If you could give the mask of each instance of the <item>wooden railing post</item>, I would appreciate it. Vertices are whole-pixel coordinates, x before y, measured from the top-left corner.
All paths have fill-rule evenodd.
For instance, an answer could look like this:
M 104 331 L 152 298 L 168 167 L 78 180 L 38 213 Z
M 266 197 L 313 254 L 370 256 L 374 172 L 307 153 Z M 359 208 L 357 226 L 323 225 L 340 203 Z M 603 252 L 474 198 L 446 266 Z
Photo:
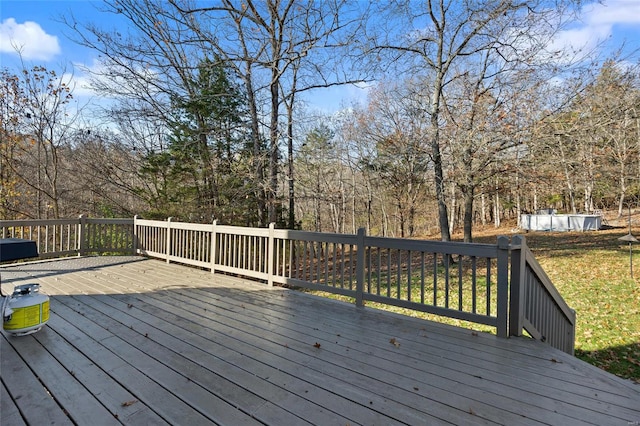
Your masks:
M 172 219 L 170 216 L 167 220 L 166 235 L 166 263 L 170 263 L 171 243 L 171 223 Z
M 274 234 L 275 227 L 275 223 L 269 223 L 269 232 L 267 248 L 267 253 L 265 257 L 267 262 L 267 266 L 268 286 L 272 287 L 273 285 L 274 270 L 275 258 L 275 232 Z
M 86 255 L 88 242 L 88 232 L 86 220 L 86 216 L 82 213 L 79 217 L 78 228 L 78 241 L 79 239 L 78 256 L 82 256 Z
M 364 291 L 364 284 L 365 262 L 365 253 L 366 249 L 365 244 L 365 235 L 366 231 L 365 228 L 359 228 L 357 232 L 357 241 L 356 246 L 357 250 L 356 273 L 356 306 L 360 307 L 364 306 L 364 299 L 363 295 Z
M 210 249 L 210 269 L 212 274 L 215 274 L 217 242 L 217 219 L 214 219 L 212 226 L 211 236 Z
M 498 337 L 508 337 L 508 319 L 509 265 L 509 238 L 505 236 L 499 236 L 497 240 L 497 315 L 497 328 L 496 333 Z
M 523 331 L 524 323 L 525 293 L 524 295 L 525 285 L 526 257 L 526 241 L 524 237 L 518 235 L 513 237 L 511 247 L 511 260 L 510 297 L 509 320 L 509 336 L 521 336 Z
M 138 215 L 134 215 L 133 222 L 133 229 L 132 236 L 133 240 L 132 243 L 132 247 L 133 255 L 137 255 L 138 253 L 138 232 L 137 225 Z

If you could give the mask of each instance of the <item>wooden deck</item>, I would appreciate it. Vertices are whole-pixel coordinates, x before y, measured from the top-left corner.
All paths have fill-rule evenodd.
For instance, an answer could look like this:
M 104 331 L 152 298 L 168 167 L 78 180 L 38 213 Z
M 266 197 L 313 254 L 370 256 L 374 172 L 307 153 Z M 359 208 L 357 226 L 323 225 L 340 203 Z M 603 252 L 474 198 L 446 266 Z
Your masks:
M 51 298 L 51 320 L 40 332 L 24 337 L 1 336 L 0 424 L 4 426 L 26 424 L 117 424 L 326 425 L 537 424 L 560 425 L 585 424 L 626 426 L 640 422 L 640 387 L 604 372 L 545 344 L 522 338 L 501 339 L 494 336 L 347 304 L 174 264 L 137 257 L 85 257 L 0 268 L 4 293 L 25 282 L 38 282 Z

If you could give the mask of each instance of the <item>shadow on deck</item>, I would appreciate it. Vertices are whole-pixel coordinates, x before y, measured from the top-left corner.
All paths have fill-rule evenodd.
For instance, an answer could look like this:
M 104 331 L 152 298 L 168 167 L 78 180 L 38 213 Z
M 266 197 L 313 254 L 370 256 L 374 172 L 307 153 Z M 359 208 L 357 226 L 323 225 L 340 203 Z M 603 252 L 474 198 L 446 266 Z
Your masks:
M 51 298 L 51 320 L 41 331 L 26 337 L 1 336 L 1 424 L 160 424 L 283 425 L 312 424 L 338 425 L 447 424 L 571 424 L 626 425 L 640 423 L 640 388 L 544 344 L 525 338 L 500 339 L 496 336 L 353 305 L 182 266 L 138 257 L 85 257 L 0 268 L 4 293 L 17 284 L 36 281 Z

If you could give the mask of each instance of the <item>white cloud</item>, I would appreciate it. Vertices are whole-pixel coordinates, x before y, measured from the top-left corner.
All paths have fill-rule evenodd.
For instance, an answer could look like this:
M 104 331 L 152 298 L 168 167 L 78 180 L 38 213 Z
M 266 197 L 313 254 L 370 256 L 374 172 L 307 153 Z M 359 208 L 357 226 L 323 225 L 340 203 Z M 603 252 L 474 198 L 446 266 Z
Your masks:
M 60 53 L 60 46 L 57 37 L 46 33 L 38 23 L 31 21 L 26 21 L 23 23 L 17 23 L 14 18 L 7 18 L 0 23 L 0 52 L 3 53 L 15 54 L 20 53 L 25 60 L 42 60 L 46 61 L 50 60 L 55 56 Z
M 91 82 L 90 78 L 86 73 L 75 70 L 73 74 L 71 73 L 65 73 L 62 77 L 63 80 L 69 82 L 73 90 L 73 94 L 74 98 L 80 98 L 78 97 L 89 98 L 95 96 L 95 93 L 91 87 Z
M 586 6 L 584 10 L 586 21 L 589 25 L 596 26 L 612 26 L 618 24 L 640 24 L 640 1 L 636 0 L 607 0 L 602 4 L 598 3 L 594 3 L 589 6 Z
M 606 25 L 592 25 L 588 26 L 582 26 L 560 32 L 553 40 L 549 49 L 550 51 L 559 50 L 567 50 L 577 52 L 588 52 L 597 47 L 599 43 L 608 38 L 611 34 L 611 27 Z
M 598 2 L 594 2 L 587 4 L 582 8 L 581 19 L 574 28 L 561 32 L 554 42 L 554 46 L 561 46 L 570 47 L 576 50 L 584 50 L 588 51 L 597 47 L 600 43 L 613 36 L 617 26 L 634 26 L 640 24 L 640 0 L 606 0 L 602 3 Z

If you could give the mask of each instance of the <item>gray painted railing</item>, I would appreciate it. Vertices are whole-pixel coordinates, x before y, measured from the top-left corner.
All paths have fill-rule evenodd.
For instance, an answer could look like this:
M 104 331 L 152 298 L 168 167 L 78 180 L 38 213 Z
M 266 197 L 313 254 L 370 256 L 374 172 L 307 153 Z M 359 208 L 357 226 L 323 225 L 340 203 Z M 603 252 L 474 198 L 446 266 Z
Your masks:
M 0 238 L 21 238 L 36 241 L 39 257 L 44 259 L 74 255 L 83 255 L 97 253 L 131 254 L 134 250 L 133 225 L 133 219 L 92 219 L 81 216 L 76 219 L 17 220 L 0 221 Z
M 0 221 L 0 236 L 37 240 L 41 257 L 50 257 L 96 253 L 134 253 L 209 269 L 213 272 L 231 273 L 263 281 L 270 285 L 279 284 L 306 288 L 353 297 L 357 306 L 362 306 L 368 301 L 410 309 L 495 327 L 497 336 L 504 337 L 522 335 L 524 330 L 533 337 L 569 353 L 573 353 L 575 329 L 575 312 L 568 307 L 527 247 L 523 237 L 515 236 L 510 244 L 508 237 L 498 237 L 497 244 L 476 244 L 399 239 L 366 236 L 363 228 L 356 234 L 335 234 L 275 229 L 273 225 L 268 228 L 255 228 L 202 224 L 135 219 L 90 219 L 82 217 L 72 220 Z
M 526 239 L 520 236 L 515 236 L 512 241 L 511 248 L 511 267 L 510 334 L 516 336 L 522 335 L 523 329 L 535 339 L 548 342 L 552 346 L 572 354 L 574 353 L 575 331 L 575 324 L 576 318 L 575 311 L 568 306 L 526 245 Z

